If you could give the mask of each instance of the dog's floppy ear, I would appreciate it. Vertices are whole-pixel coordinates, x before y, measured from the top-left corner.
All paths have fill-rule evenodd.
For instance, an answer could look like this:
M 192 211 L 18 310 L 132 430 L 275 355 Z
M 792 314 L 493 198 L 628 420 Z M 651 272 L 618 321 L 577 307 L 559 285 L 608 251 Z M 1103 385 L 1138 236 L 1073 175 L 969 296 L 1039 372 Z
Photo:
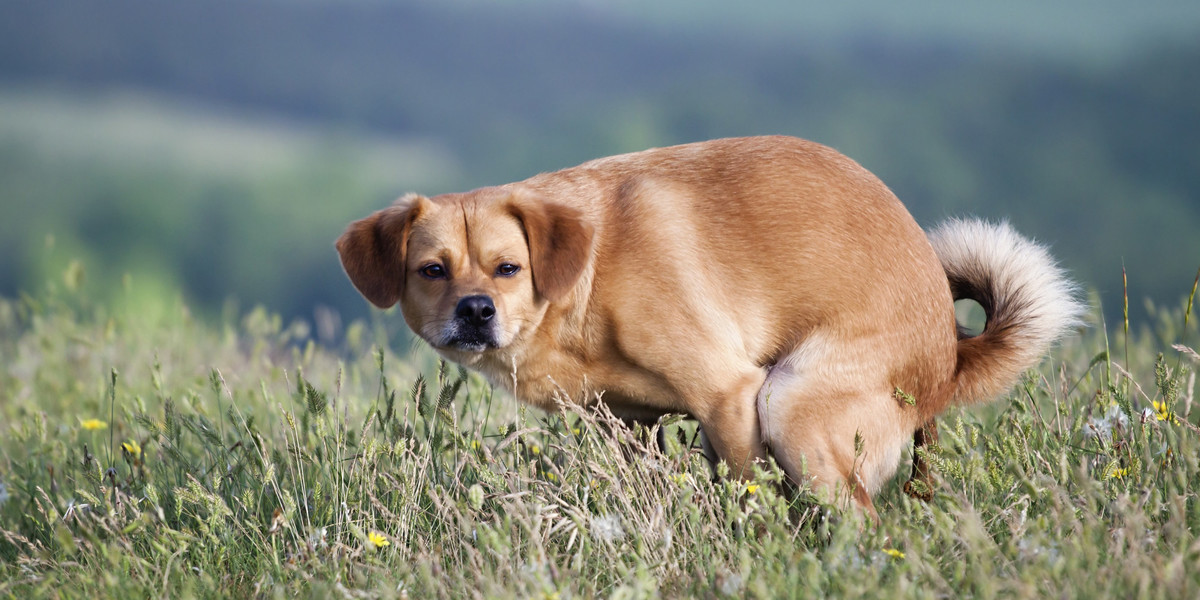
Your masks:
M 377 307 L 389 308 L 399 300 L 404 288 L 406 272 L 405 257 L 409 234 L 413 222 L 427 206 L 428 200 L 422 196 L 411 194 L 400 198 L 391 206 L 351 224 L 337 241 L 336 246 L 344 269 L 354 285 L 364 297 Z
M 572 207 L 545 201 L 535 195 L 520 193 L 508 198 L 509 211 L 523 224 L 528 242 L 534 286 L 538 293 L 551 302 L 561 300 L 575 286 L 591 258 L 594 233 L 593 227 L 585 221 L 583 214 Z

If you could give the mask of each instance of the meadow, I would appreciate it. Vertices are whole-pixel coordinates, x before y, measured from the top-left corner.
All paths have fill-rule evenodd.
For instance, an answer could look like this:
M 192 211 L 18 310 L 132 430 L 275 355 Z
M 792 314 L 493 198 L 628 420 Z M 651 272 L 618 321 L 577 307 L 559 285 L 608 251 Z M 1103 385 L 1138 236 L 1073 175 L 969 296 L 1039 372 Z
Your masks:
M 1200 597 L 1200 434 L 1193 411 L 1200 339 L 1194 302 L 1200 179 L 1200 85 L 1195 10 L 1181 0 L 1151 10 L 1110 0 L 1081 7 L 1033 2 L 948 10 L 939 2 L 867 2 L 873 10 L 770 1 L 771 11 L 716 2 L 502 2 L 470 0 L 338 2 L 108 0 L 9 3 L 0 22 L 0 598 L 261 598 Z M 1094 296 L 1091 326 L 1063 344 L 1006 395 L 987 406 L 942 415 L 940 445 L 922 451 L 935 470 L 930 503 L 903 493 L 910 457 L 876 499 L 880 522 L 821 502 L 768 467 L 747 483 L 714 477 L 696 446 L 696 424 L 680 417 L 632 431 L 601 412 L 529 410 L 413 341 L 398 314 L 371 312 L 343 275 L 331 243 L 347 224 L 410 190 L 432 194 L 512 181 L 608 154 L 753 132 L 797 135 L 836 147 L 881 176 L 925 226 L 955 214 L 1010 220 L 1019 230 L 1044 241 Z
M 1174 308 L 1156 308 L 1154 326 L 1130 332 L 1127 323 L 1097 323 L 1059 348 L 1007 395 L 986 408 L 950 411 L 940 419 L 941 443 L 924 453 L 934 466 L 933 500 L 925 504 L 902 493 L 907 468 L 877 497 L 878 524 L 784 484 L 777 469 L 760 470 L 751 483 L 713 477 L 695 442 L 695 425 L 679 417 L 663 420 L 665 451 L 658 450 L 655 430 L 629 430 L 600 411 L 566 409 L 554 415 L 524 408 L 474 375 L 442 363 L 405 335 L 399 315 L 378 313 L 350 324 L 332 343 L 313 342 L 322 323 L 288 322 L 264 309 L 200 319 L 179 299 L 149 317 L 140 309 L 90 302 L 78 267 L 41 292 L 0 302 L 0 598 L 187 598 L 191 597 L 344 598 L 948 597 L 1187 598 L 1200 594 L 1200 434 L 1193 414 L 1198 335 L 1190 296 Z

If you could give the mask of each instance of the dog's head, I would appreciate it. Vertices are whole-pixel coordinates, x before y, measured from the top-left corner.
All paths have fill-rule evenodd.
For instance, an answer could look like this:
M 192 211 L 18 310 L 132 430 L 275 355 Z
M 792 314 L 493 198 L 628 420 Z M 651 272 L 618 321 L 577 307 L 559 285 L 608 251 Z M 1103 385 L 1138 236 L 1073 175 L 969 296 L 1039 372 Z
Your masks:
M 351 224 L 336 244 L 344 268 L 356 288 L 373 304 L 385 309 L 399 302 L 409 327 L 438 350 L 464 359 L 508 346 L 539 325 L 549 303 L 563 301 L 578 282 L 591 257 L 593 230 L 576 209 L 544 201 L 530 193 L 514 193 L 492 189 L 463 194 L 438 196 L 431 199 L 416 195 L 404 196 L 393 205 Z

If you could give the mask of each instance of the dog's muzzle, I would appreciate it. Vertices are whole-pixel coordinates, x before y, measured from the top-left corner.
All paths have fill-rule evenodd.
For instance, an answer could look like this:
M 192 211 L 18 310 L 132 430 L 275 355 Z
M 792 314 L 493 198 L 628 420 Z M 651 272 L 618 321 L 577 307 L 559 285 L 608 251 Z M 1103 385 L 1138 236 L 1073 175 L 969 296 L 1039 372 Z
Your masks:
M 455 309 L 454 316 L 444 336 L 445 345 L 463 351 L 480 352 L 486 349 L 498 347 L 496 313 L 496 308 L 491 298 L 485 295 L 473 295 L 460 299 Z

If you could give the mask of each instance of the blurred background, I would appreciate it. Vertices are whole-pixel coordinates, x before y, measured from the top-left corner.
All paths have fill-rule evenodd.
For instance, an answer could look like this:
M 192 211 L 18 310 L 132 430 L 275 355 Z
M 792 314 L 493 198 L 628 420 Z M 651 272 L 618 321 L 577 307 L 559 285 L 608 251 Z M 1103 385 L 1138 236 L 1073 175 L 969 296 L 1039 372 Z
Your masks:
M 732 3 L 725 0 L 205 0 L 45 0 L 0 2 L 0 296 L 77 287 L 94 299 L 152 317 L 182 299 L 193 313 L 243 312 L 259 304 L 292 319 L 349 321 L 369 311 L 340 270 L 332 244 L 346 224 L 410 191 L 433 194 L 513 181 L 609 154 L 718 137 L 773 133 L 800 136 L 834 146 L 881 176 L 926 228 L 951 215 L 1010 219 L 1020 230 L 1049 244 L 1066 267 L 1102 298 L 1110 325 L 1121 318 L 1122 267 L 1127 268 L 1134 319 L 1144 319 L 1146 300 L 1177 307 L 1190 289 L 1200 261 L 1200 1 L 1018 0 L 989 4 L 946 0 Z

